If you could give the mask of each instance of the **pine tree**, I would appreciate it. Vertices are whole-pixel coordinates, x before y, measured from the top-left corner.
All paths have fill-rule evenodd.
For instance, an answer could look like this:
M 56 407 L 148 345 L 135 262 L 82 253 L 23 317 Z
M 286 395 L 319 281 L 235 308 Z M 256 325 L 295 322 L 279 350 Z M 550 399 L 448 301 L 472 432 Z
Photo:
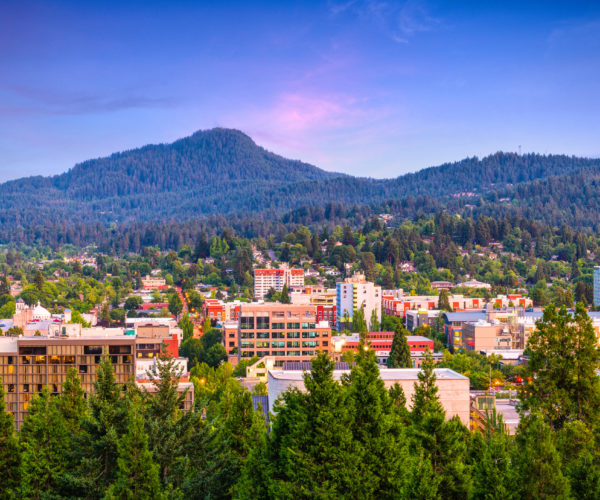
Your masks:
M 580 420 L 589 425 L 597 424 L 600 416 L 600 382 L 597 375 L 597 371 L 600 365 L 600 354 L 596 346 L 596 336 L 589 317 L 582 304 L 578 302 L 573 317 L 564 306 L 558 310 L 551 303 L 544 311 L 543 319 L 537 323 L 537 329 L 530 337 L 528 345 L 531 352 L 528 368 L 531 373 L 531 382 L 521 394 L 524 410 L 540 412 L 548 421 L 554 429 L 560 429 L 567 421 Z
M 539 499 L 556 498 L 569 498 L 569 483 L 562 473 L 562 467 L 561 458 L 555 446 L 553 439 L 553 431 L 540 415 L 533 414 L 522 419 L 515 440 L 515 446 L 511 456 L 512 470 L 511 470 L 513 494 L 515 498 Z
M 277 414 L 269 440 L 269 476 L 268 486 L 271 497 L 304 498 L 340 498 L 357 487 L 359 454 L 351 432 L 352 418 L 346 405 L 344 391 L 333 378 L 333 362 L 326 353 L 321 352 L 312 361 L 312 368 L 304 377 L 307 394 L 294 390 L 284 393 L 281 403 L 276 403 L 275 410 Z
M 600 456 L 597 435 L 588 427 L 580 421 L 574 421 L 566 424 L 559 432 L 557 439 L 557 448 L 563 461 L 563 472 L 569 480 L 571 493 L 573 498 L 590 500 L 600 498 Z
M 180 467 L 188 444 L 192 437 L 195 414 L 191 412 L 184 412 L 181 408 L 188 392 L 178 392 L 179 381 L 182 373 L 173 357 L 163 352 L 158 358 L 155 365 L 149 375 L 154 387 L 153 393 L 145 392 L 146 407 L 144 413 L 149 438 L 150 448 L 155 458 L 158 467 L 160 480 L 164 487 L 171 485 L 178 487 L 183 483 L 183 472 Z
M 28 413 L 19 434 L 22 452 L 19 495 L 24 498 L 54 498 L 59 497 L 57 479 L 64 471 L 66 466 L 65 458 L 67 454 L 69 442 L 68 430 L 56 407 L 55 403 L 51 398 L 48 388 L 44 387 L 43 391 L 33 397 L 28 409 Z
M 413 365 L 409 346 L 407 342 L 406 331 L 400 323 L 397 322 L 391 348 L 387 361 L 387 368 L 411 368 Z
M 361 477 L 354 491 L 355 496 L 365 498 L 377 496 L 391 497 L 408 487 L 410 473 L 408 447 L 402 424 L 392 406 L 392 402 L 382 380 L 374 351 L 368 347 L 363 338 L 360 344 L 356 362 L 345 385 L 348 395 L 349 409 L 353 422 L 351 427 L 355 442 L 360 446 L 360 471 Z
M 481 432 L 474 432 L 470 452 L 470 460 L 473 470 L 473 497 L 478 498 L 486 498 L 492 500 L 501 500 L 510 497 L 511 490 L 509 482 L 511 444 L 512 440 L 505 430 L 502 419 L 498 418 L 495 411 L 487 416 L 485 429 Z
M 20 456 L 19 442 L 15 433 L 13 416 L 6 411 L 5 396 L 4 386 L 0 378 L 0 470 L 2 474 L 2 479 L 0 482 L 0 499 L 16 498 L 16 492 L 19 482 Z
M 284 284 L 284 285 L 281 292 L 280 298 L 280 302 L 283 304 L 290 304 L 291 300 L 289 294 L 289 290 L 287 284 Z
M 438 389 L 436 383 L 436 376 L 434 370 L 434 363 L 432 355 L 426 350 L 424 356 L 423 361 L 418 376 L 419 383 L 415 383 L 415 391 L 412 398 L 412 411 L 411 415 L 414 422 L 418 424 L 428 412 L 434 412 L 445 413 L 441 405 L 438 394 Z
M 440 311 L 444 311 L 451 312 L 452 310 L 449 299 L 449 295 L 447 290 L 440 290 L 438 301 L 438 308 Z
M 164 498 L 159 479 L 159 467 L 154 461 L 154 457 L 148 446 L 148 438 L 144 426 L 144 420 L 139 396 L 135 395 L 131 398 L 127 432 L 119 441 L 116 477 L 114 482 L 109 486 L 105 499 L 122 499 L 149 500 Z
M 94 384 L 94 391 L 89 397 L 89 413 L 83 421 L 82 426 L 83 431 L 78 449 L 81 454 L 81 480 L 85 494 L 96 497 L 101 496 L 108 486 L 114 481 L 117 467 L 117 450 L 119 438 L 125 431 L 127 424 L 128 412 L 125 400 L 119 387 L 115 381 L 113 368 L 108 356 L 104 356 L 97 368 L 96 380 Z

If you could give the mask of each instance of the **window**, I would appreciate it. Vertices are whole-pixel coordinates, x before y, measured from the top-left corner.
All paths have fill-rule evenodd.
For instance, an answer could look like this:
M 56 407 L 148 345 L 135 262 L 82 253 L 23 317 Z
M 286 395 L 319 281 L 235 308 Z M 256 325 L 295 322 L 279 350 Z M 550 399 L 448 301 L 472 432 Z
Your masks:
M 292 348 L 296 347 L 300 347 L 300 342 L 298 341 L 289 341 L 287 342 L 287 346 L 288 348 L 292 347 Z
M 240 338 L 244 339 L 253 338 L 254 338 L 254 332 L 245 332 L 240 334 Z
M 271 325 L 272 329 L 284 329 L 285 327 L 285 323 L 272 323 Z
M 84 345 L 84 354 L 88 355 L 101 354 L 102 354 L 103 350 L 102 346 L 90 346 L 86 345 L 85 347 Z
M 257 332 L 256 338 L 261 339 L 266 339 L 270 338 L 270 336 L 269 332 Z
M 279 338 L 280 339 L 285 338 L 284 332 L 272 332 L 271 337 L 271 338 L 275 339 Z
M 256 348 L 269 348 L 270 346 L 270 342 L 256 342 Z
M 14 393 L 15 391 L 15 385 L 13 384 L 9 384 L 8 387 L 8 392 L 10 393 Z
M 131 345 L 110 345 L 109 348 L 109 354 L 131 354 Z
M 240 325 L 241 329 L 254 329 L 254 317 L 252 316 L 242 316 L 240 320 Z
M 285 342 L 281 341 L 274 341 L 276 342 L 272 342 L 272 347 L 275 348 L 281 348 L 285 347 Z
M 310 322 L 308 323 L 302 323 L 302 328 L 306 329 L 307 328 L 313 328 L 315 327 L 315 323 Z
M 320 342 L 316 341 L 303 341 L 302 343 L 302 347 L 305 348 L 313 348 L 318 346 Z
M 287 338 L 300 338 L 300 332 L 287 332 Z
M 311 332 L 302 332 L 302 338 L 314 338 L 318 337 L 317 332 L 313 332 L 315 331 Z
M 88 373 L 88 369 L 87 365 L 79 365 L 79 373 Z
M 299 329 L 300 327 L 300 323 L 287 323 L 287 328 L 290 329 Z
M 46 355 L 46 347 L 44 346 L 40 347 L 30 346 L 23 346 L 19 348 L 19 354 L 24 355 Z
M 257 317 L 256 320 L 256 329 L 269 329 L 269 325 L 270 321 L 269 322 L 269 317 Z

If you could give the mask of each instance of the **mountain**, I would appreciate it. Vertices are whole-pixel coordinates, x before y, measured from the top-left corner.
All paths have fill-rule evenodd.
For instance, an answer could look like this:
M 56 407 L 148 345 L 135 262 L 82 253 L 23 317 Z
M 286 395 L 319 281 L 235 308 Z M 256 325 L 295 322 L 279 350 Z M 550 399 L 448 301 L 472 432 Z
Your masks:
M 553 223 L 582 223 L 581 215 L 591 216 L 590 211 L 574 211 L 568 200 L 575 199 L 600 209 L 597 185 L 600 178 L 600 160 L 553 155 L 498 153 L 481 159 L 474 157 L 390 179 L 378 180 L 328 172 L 303 162 L 287 159 L 265 150 L 240 131 L 227 129 L 214 129 L 199 132 L 169 144 L 150 145 L 81 163 L 62 174 L 50 177 L 36 176 L 0 184 L 0 241 L 15 240 L 15 234 L 26 232 L 46 232 L 53 226 L 71 227 L 76 224 L 122 224 L 147 221 L 188 220 L 213 214 L 267 214 L 272 219 L 302 207 L 321 209 L 332 202 L 347 206 L 368 204 L 384 210 L 408 216 L 436 211 L 442 208 L 457 212 L 502 213 L 521 215 Z

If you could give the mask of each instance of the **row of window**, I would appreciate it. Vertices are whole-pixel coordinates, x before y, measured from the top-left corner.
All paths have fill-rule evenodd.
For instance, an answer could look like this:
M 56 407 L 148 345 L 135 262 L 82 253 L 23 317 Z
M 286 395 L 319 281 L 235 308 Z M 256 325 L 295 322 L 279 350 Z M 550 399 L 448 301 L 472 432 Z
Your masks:
M 315 355 L 315 350 L 290 350 L 288 351 L 242 351 L 241 357 L 246 358 L 251 358 L 256 356 L 260 358 L 265 356 L 294 357 L 301 357 L 299 356 L 311 357 Z
M 282 347 L 295 348 L 300 347 L 307 348 L 311 348 L 318 347 L 321 345 L 320 341 L 289 341 L 285 342 L 281 341 L 277 341 L 269 342 L 261 341 L 256 343 L 250 342 L 241 342 L 241 349 L 264 348 L 284 348 Z M 328 341 L 323 341 L 322 344 L 324 347 L 328 347 Z

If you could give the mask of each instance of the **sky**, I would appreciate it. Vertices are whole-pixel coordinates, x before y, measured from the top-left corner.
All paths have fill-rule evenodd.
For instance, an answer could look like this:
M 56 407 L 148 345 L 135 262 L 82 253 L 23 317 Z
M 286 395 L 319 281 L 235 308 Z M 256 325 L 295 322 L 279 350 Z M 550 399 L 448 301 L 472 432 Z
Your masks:
M 152 143 L 170 142 L 199 130 L 220 127 L 240 129 L 265 148 L 289 158 L 300 159 L 327 170 L 378 178 L 391 177 L 475 155 L 480 157 L 500 151 L 551 153 L 597 157 L 600 151 L 600 2 L 426 1 L 357 0 L 249 2 L 149 1 L 54 1 L 0 0 L 0 180 L 60 173 L 85 160 Z

